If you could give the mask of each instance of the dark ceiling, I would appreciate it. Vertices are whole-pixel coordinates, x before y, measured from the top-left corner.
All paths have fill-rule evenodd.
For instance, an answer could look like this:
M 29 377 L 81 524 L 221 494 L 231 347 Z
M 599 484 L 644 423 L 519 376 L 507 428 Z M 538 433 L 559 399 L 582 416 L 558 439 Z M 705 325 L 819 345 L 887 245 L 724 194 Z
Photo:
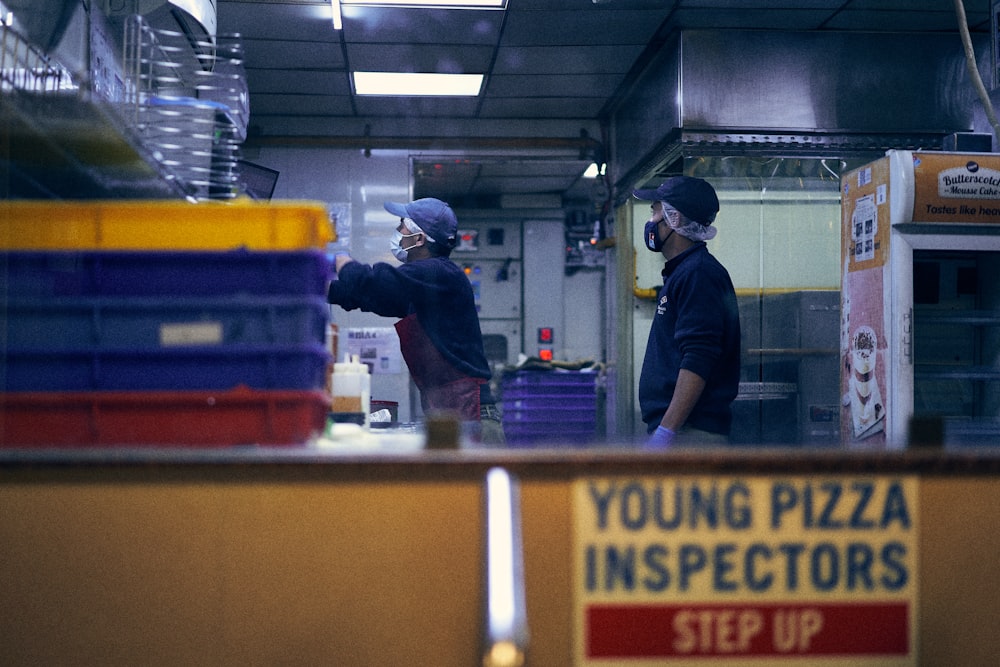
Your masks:
M 437 196 L 451 200 L 508 194 L 584 194 L 589 187 L 580 177 L 590 158 L 577 148 L 594 135 L 659 47 L 681 29 L 743 30 L 945 32 L 958 32 L 955 5 L 943 0 L 509 0 L 505 10 L 420 9 L 379 6 L 343 6 L 343 30 L 334 30 L 329 0 L 218 0 L 218 33 L 240 33 L 250 94 L 250 145 L 287 144 L 366 148 L 407 147 L 421 156 L 414 164 L 414 193 L 419 196 Z M 482 92 L 475 98 L 407 97 L 359 97 L 353 93 L 350 74 L 354 70 L 473 73 L 486 73 Z M 989 31 L 989 2 L 966 0 L 967 21 L 973 33 Z

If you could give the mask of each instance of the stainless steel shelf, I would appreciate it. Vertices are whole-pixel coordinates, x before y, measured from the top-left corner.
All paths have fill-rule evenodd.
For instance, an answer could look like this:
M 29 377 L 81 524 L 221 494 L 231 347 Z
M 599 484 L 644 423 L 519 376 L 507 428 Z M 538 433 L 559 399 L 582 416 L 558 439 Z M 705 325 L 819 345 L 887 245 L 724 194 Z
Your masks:
M 59 198 L 182 198 L 188 195 L 186 188 L 159 168 L 153 156 L 147 153 L 105 103 L 90 99 L 88 95 L 75 91 L 59 94 L 12 90 L 4 90 L 0 95 L 0 194 L 6 197 Z
M 750 400 L 781 400 L 790 398 L 799 392 L 797 383 L 773 382 L 740 382 L 737 396 L 735 400 L 739 401 Z
M 1000 311 L 986 310 L 976 310 L 944 311 L 917 307 L 913 308 L 915 317 L 923 324 L 959 324 L 973 326 L 1000 326 Z
M 112 76 L 98 66 L 75 64 L 71 69 L 9 25 L 0 24 L 0 198 L 85 199 L 126 198 L 161 199 L 225 199 L 237 196 L 239 185 L 236 170 L 239 145 L 245 135 L 246 90 L 241 47 L 236 37 L 194 45 L 185 33 L 151 27 L 140 15 L 127 17 L 122 70 Z M 87 14 L 73 23 L 76 36 L 83 43 L 96 40 L 105 59 L 90 53 L 95 62 L 116 62 L 105 18 L 99 14 Z
M 963 380 L 986 381 L 1000 381 L 1000 368 L 985 366 L 944 366 L 915 364 L 914 377 L 918 380 Z

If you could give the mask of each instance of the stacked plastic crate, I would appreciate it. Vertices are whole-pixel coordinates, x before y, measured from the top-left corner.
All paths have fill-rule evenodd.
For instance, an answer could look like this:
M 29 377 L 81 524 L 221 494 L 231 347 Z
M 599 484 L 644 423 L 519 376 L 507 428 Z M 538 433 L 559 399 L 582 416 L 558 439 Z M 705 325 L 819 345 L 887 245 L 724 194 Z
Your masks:
M 598 434 L 598 414 L 597 371 L 558 371 L 520 370 L 503 376 L 502 388 L 503 425 L 508 444 L 515 446 L 529 446 L 541 444 L 566 445 L 591 444 Z
M 329 407 L 324 375 L 330 358 L 324 342 L 329 310 L 323 296 L 330 269 L 324 249 L 334 235 L 324 206 L 307 202 L 207 204 L 168 201 L 92 202 L 6 202 L 0 203 L 0 266 L 5 284 L 2 308 L 3 357 L 0 371 L 0 444 L 6 447 L 291 445 L 304 443 L 323 429 Z

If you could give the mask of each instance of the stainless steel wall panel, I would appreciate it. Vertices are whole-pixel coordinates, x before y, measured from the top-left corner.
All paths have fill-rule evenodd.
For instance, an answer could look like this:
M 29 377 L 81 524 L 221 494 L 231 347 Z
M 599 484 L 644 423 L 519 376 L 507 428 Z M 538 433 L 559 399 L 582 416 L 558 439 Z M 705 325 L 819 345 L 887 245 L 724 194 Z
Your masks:
M 681 123 L 684 128 L 745 128 L 759 130 L 840 130 L 867 132 L 965 131 L 971 129 L 974 90 L 968 85 L 961 42 L 951 35 L 821 32 L 796 33 L 759 31 L 715 32 L 695 31 L 683 33 L 681 49 Z
M 611 159 L 612 173 L 617 177 L 624 174 L 641 158 L 649 153 L 653 147 L 669 136 L 672 130 L 680 125 L 679 108 L 677 102 L 680 83 L 680 60 L 679 41 L 675 39 L 665 45 L 615 112 L 611 125 L 613 149 Z

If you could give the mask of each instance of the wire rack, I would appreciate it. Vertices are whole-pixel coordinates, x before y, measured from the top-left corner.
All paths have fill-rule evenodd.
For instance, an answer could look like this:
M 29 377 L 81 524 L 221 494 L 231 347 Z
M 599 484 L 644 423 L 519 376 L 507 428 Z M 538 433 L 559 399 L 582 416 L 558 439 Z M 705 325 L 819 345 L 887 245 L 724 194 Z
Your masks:
M 170 177 L 181 181 L 194 199 L 224 199 L 239 195 L 238 162 L 240 145 L 245 138 L 248 118 L 248 100 L 241 42 L 238 35 L 218 37 L 214 40 L 194 38 L 191 34 L 153 28 L 136 14 L 126 20 L 123 64 L 125 83 L 123 112 L 125 119 Z
M 175 179 L 167 180 L 156 163 L 119 116 L 119 108 L 93 92 L 86 72 L 68 69 L 56 56 L 47 53 L 23 34 L 16 23 L 12 26 L 2 22 L 0 26 L 0 126 L 3 136 L 0 146 L 0 199 L 10 197 L 87 199 L 114 197 L 172 198 L 189 194 Z
M 69 71 L 36 48 L 14 30 L 0 22 L 0 91 L 7 92 L 15 90 L 36 93 L 53 93 L 77 89 Z

